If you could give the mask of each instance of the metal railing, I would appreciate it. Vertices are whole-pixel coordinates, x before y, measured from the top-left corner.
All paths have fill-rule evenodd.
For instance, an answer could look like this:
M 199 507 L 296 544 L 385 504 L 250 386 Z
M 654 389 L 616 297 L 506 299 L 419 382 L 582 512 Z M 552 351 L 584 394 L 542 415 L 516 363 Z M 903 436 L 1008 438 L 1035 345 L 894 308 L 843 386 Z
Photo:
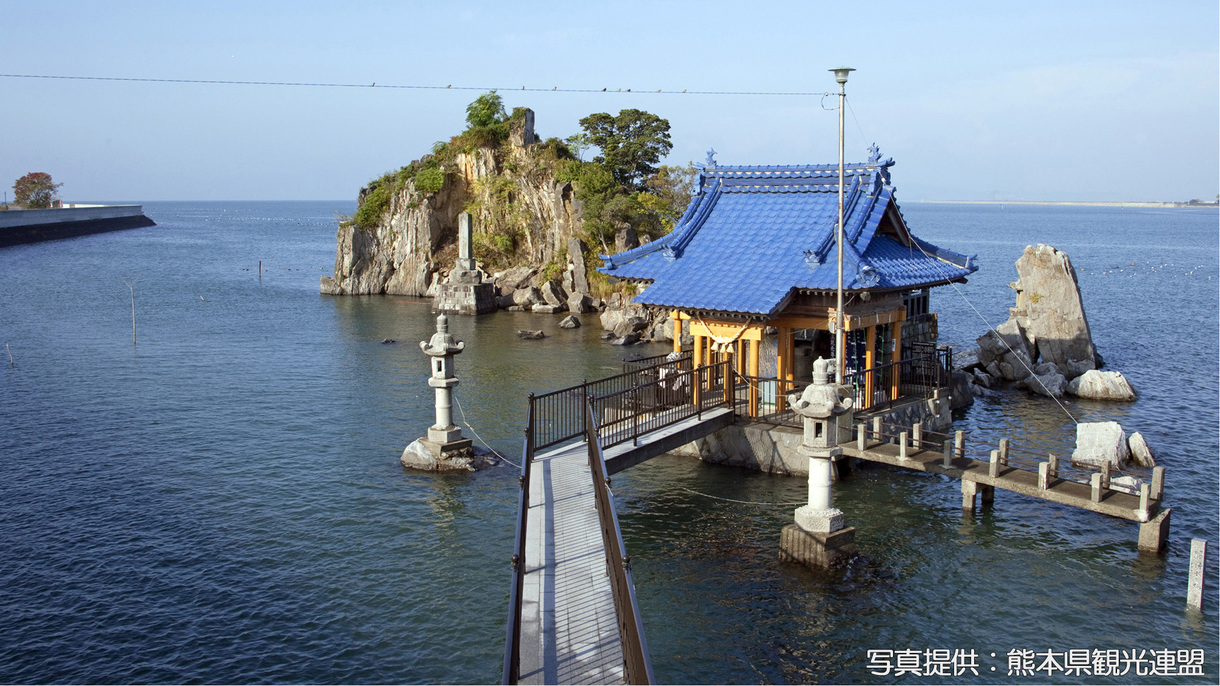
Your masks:
M 515 684 L 519 682 L 520 674 L 520 644 L 525 573 L 525 553 L 528 511 L 530 506 L 529 499 L 529 480 L 535 451 L 533 442 L 534 417 L 532 403 L 527 411 L 527 425 L 523 450 L 521 472 L 519 479 L 520 490 L 514 550 L 511 560 L 512 564 L 512 593 L 510 600 L 505 654 L 502 675 L 502 684 Z
M 851 386 L 855 393 L 855 411 L 891 407 L 893 403 L 901 399 L 915 397 L 931 397 L 936 389 L 948 387 L 952 364 L 952 349 L 946 346 L 935 347 L 928 345 L 913 348 L 921 353 L 898 361 L 879 365 L 870 369 L 848 372 L 843 377 L 844 385 Z
M 587 435 L 589 462 L 593 481 L 596 507 L 606 555 L 607 574 L 610 580 L 620 636 L 624 668 L 624 679 L 627 684 L 651 684 L 654 680 L 630 568 L 630 558 L 626 551 L 619 524 L 599 439 L 594 399 L 590 397 L 587 407 L 589 428 Z
M 789 396 L 800 393 L 809 385 L 809 381 L 801 381 L 737 374 L 736 400 L 735 405 L 738 414 L 774 424 L 802 428 L 801 419 L 790 409 Z
M 690 417 L 701 417 L 703 411 L 716 407 L 733 405 L 735 393 L 735 381 L 730 359 L 691 370 L 665 366 L 657 368 L 655 377 L 630 388 L 617 390 L 601 395 L 590 395 L 596 418 L 601 417 L 600 433 L 604 448 L 631 441 L 636 445 L 640 436 L 674 424 Z
M 644 357 L 631 357 L 622 359 L 622 371 L 626 373 L 643 368 L 657 366 L 674 361 L 669 359 L 673 352 L 669 353 Z M 691 360 L 693 353 L 690 349 L 679 352 L 679 359 L 684 360 L 683 369 L 690 369 Z
M 605 443 L 608 447 L 695 415 L 710 407 L 731 403 L 731 393 L 724 390 L 725 383 L 732 385 L 731 360 L 691 369 L 689 356 L 677 360 L 642 366 L 621 374 L 542 394 L 530 394 L 529 399 L 534 450 L 541 450 L 570 440 L 583 438 L 588 429 L 584 407 L 588 396 L 593 396 L 603 424 L 603 434 L 611 427 L 617 438 Z M 618 440 L 627 421 L 633 422 L 637 429 L 622 440 Z M 717 402 L 717 394 L 724 396 L 723 401 Z M 659 413 L 663 419 L 652 418 Z

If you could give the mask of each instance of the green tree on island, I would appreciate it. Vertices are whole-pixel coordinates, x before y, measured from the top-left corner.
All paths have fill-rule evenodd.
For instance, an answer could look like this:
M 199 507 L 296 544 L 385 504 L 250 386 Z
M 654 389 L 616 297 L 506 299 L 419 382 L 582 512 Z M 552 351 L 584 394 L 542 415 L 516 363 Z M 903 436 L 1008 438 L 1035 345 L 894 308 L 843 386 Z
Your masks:
M 657 172 L 656 164 L 672 149 L 669 132 L 670 126 L 667 120 L 656 115 L 638 109 L 623 109 L 615 116 L 605 113 L 595 113 L 581 119 L 579 123 L 586 135 L 587 142 L 598 147 L 602 154 L 594 158 L 594 162 L 604 164 L 610 171 L 617 182 L 625 187 L 636 190 L 644 190 L 644 180 Z
M 63 185 L 54 183 L 50 175 L 43 172 L 32 172 L 18 179 L 13 185 L 14 193 L 14 204 L 30 209 L 47 209 L 55 205 L 59 200 L 57 190 Z

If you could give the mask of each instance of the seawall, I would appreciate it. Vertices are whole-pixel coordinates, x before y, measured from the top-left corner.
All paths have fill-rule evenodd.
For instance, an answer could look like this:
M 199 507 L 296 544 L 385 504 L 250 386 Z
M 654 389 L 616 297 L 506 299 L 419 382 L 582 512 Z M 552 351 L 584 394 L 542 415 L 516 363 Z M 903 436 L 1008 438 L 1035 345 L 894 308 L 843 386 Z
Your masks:
M 152 226 L 156 223 L 143 214 L 142 205 L 98 205 L 66 208 L 0 211 L 0 247 L 67 238 L 111 231 Z

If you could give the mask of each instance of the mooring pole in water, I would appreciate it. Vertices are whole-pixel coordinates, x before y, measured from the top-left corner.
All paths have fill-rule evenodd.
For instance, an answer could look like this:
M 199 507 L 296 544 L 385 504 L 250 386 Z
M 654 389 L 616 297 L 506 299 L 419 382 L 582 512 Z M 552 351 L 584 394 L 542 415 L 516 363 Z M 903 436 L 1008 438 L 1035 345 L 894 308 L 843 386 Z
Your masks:
M 1207 540 L 1195 538 L 1191 542 L 1191 552 L 1189 566 L 1189 575 L 1187 597 L 1187 607 L 1197 610 L 1201 610 L 1202 606 L 1203 587 L 1207 544 Z
M 260 280 L 261 278 L 262 264 L 261 260 L 259 260 L 258 267 L 258 276 Z

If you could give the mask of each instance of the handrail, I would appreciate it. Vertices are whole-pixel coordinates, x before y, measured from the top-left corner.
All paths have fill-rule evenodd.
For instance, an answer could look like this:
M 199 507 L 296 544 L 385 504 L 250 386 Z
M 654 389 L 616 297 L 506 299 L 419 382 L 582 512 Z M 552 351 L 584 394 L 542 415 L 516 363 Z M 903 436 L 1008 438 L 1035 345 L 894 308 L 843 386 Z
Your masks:
M 604 418 L 599 430 L 604 447 L 611 447 L 628 441 L 636 442 L 640 436 L 677 423 L 693 416 L 700 416 L 704 410 L 722 406 L 733 407 L 736 381 L 729 359 L 690 370 L 679 370 L 629 388 L 617 390 L 601 395 L 590 394 L 596 416 Z M 708 380 L 727 378 L 727 383 L 713 386 Z M 614 409 L 623 411 L 619 416 L 614 416 Z M 700 388 L 704 393 L 692 393 Z
M 502 684 L 515 684 L 519 682 L 520 674 L 520 660 L 521 612 L 524 592 L 526 531 L 529 503 L 529 479 L 534 453 L 534 397 L 531 393 L 529 400 L 520 480 L 520 492 L 514 553 L 511 559 L 513 572 L 513 592 L 510 598 L 505 655 L 502 676 Z
M 594 487 L 595 501 L 606 554 L 607 573 L 610 579 L 621 643 L 624 668 L 624 679 L 627 684 L 652 684 L 654 680 L 630 568 L 630 558 L 626 552 L 605 468 L 605 463 L 599 440 L 593 396 L 587 396 L 588 431 L 587 435 L 589 462 Z
M 660 376 L 662 370 L 684 371 L 690 368 L 690 356 L 685 356 L 673 361 L 663 360 L 619 374 L 570 387 L 536 395 L 534 407 L 535 419 L 535 449 L 539 450 L 571 440 L 583 437 L 587 430 L 584 411 L 585 397 L 590 394 L 603 395 L 636 387 L 654 380 Z
M 623 373 L 628 373 L 634 370 L 651 366 L 655 366 L 674 361 L 669 359 L 672 352 L 663 354 L 643 357 L 630 357 L 622 359 L 622 365 Z M 693 357 L 693 352 L 690 348 L 678 352 L 680 356 L 678 359 L 689 359 Z
M 917 386 L 925 389 L 924 396 L 931 396 L 931 389 L 948 386 L 951 363 L 951 347 L 938 347 L 918 355 L 879 365 L 868 369 L 851 371 L 844 374 L 843 383 L 857 389 L 855 410 L 871 409 L 883 405 L 888 409 L 896 401 L 904 397 L 903 386 Z

